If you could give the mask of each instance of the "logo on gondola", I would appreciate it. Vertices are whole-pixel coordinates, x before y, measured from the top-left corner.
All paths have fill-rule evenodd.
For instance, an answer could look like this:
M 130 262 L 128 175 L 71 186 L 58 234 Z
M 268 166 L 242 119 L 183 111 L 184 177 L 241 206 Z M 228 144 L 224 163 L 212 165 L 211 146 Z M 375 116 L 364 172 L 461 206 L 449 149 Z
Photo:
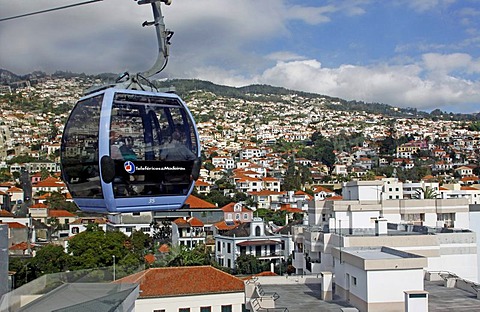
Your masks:
M 126 172 L 132 174 L 134 173 L 136 169 L 134 163 L 130 161 L 126 161 L 124 164 L 124 168 Z

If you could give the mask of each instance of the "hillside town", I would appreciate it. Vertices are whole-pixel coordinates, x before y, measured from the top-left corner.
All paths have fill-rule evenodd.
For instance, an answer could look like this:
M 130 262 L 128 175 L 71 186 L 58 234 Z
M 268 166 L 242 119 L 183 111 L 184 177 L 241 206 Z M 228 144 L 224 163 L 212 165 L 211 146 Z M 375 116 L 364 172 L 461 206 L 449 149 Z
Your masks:
M 194 192 L 179 210 L 102 215 L 85 213 L 76 209 L 71 195 L 61 177 L 60 152 L 62 133 L 71 108 L 87 88 L 103 82 L 87 76 L 76 76 L 69 78 L 47 77 L 0 86 L 0 206 L 0 228 L 7 237 L 7 258 L 32 259 L 46 246 L 54 244 L 68 252 L 71 240 L 94 224 L 104 232 L 120 232 L 128 236 L 140 231 L 156 240 L 155 252 L 144 255 L 147 270 L 115 279 L 116 257 L 109 260 L 115 271 L 109 291 L 124 295 L 122 304 L 133 306 L 135 311 L 211 311 L 202 307 L 221 307 L 217 311 L 277 311 L 295 311 L 295 305 L 262 290 L 303 285 L 314 288 L 318 293 L 311 307 L 326 303 L 337 304 L 336 311 L 346 306 L 362 311 L 429 311 L 435 311 L 434 294 L 447 288 L 464 291 L 466 311 L 480 301 L 480 236 L 480 128 L 475 121 L 454 121 L 443 115 L 432 118 L 409 118 L 341 109 L 341 103 L 322 96 L 308 97 L 291 92 L 287 95 L 250 94 L 244 98 L 234 98 L 203 90 L 191 90 L 184 98 L 196 121 L 201 143 L 203 162 Z M 209 266 L 167 268 L 156 266 L 175 245 L 190 249 L 203 246 L 222 270 Z M 28 283 L 28 267 L 20 272 L 9 271 L 1 281 L 9 288 L 3 290 L 11 304 L 21 305 L 16 288 Z M 240 279 L 239 256 L 251 255 L 267 266 L 269 271 L 250 278 Z M 189 279 L 190 289 L 175 285 L 174 273 Z M 151 287 L 150 280 L 172 281 L 170 289 Z M 31 298 L 22 308 L 34 310 L 41 305 Z M 45 294 L 42 299 L 52 304 L 59 299 L 52 294 Z M 80 285 L 72 285 L 64 295 L 72 295 Z M 12 105 L 13 101 L 24 103 L 25 110 Z M 211 287 L 220 279 L 224 288 Z M 101 291 L 92 291 L 91 296 L 102 296 Z M 219 194 L 222 200 L 216 200 L 211 194 Z M 41 110 L 33 102 L 42 104 Z

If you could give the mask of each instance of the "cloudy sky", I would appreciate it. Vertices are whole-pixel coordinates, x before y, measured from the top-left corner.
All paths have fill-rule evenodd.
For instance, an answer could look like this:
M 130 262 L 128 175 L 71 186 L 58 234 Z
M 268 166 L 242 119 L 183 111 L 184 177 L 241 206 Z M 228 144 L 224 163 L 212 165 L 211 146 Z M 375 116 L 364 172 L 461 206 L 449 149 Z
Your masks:
M 196 78 L 232 86 L 242 86 L 254 83 L 267 84 L 354 100 L 384 103 L 401 107 L 414 107 L 427 112 L 437 108 L 450 112 L 480 112 L 480 0 L 324 0 L 174 0 L 171 6 L 161 6 L 167 27 L 175 32 L 170 50 L 171 55 L 166 70 L 154 78 Z M 141 27 L 143 21 L 152 19 L 150 5 L 139 5 L 131 0 L 104 0 L 95 3 L 38 15 L 0 22 L 0 67 L 19 74 L 40 70 L 51 73 L 57 70 L 91 73 L 112 72 L 116 73 L 145 71 L 156 59 L 156 39 L 154 27 Z M 84 1 L 80 0 L 0 0 L 0 18 L 18 15 Z

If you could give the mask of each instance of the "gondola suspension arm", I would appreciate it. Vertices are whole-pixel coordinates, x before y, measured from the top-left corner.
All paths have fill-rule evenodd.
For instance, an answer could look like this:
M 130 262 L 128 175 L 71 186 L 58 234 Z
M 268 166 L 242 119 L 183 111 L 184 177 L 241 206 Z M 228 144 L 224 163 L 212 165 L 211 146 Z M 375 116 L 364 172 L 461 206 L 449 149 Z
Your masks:
M 137 2 L 139 5 L 144 4 L 151 3 L 153 12 L 154 20 L 153 22 L 149 22 L 145 21 L 141 26 L 149 26 L 154 25 L 156 29 L 157 40 L 158 44 L 158 54 L 157 59 L 153 66 L 148 70 L 139 74 L 144 77 L 148 78 L 162 71 L 165 67 L 168 61 L 170 40 L 173 35 L 173 31 L 166 29 L 164 21 L 161 10 L 161 1 L 167 5 L 171 4 L 172 0 L 141 0 Z

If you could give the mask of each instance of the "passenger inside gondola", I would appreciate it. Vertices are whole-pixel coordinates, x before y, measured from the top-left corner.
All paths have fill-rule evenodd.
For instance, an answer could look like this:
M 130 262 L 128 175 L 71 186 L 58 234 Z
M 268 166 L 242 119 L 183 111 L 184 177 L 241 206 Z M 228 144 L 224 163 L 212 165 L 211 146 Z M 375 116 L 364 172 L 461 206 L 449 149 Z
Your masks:
M 167 161 L 188 161 L 195 160 L 196 158 L 195 154 L 186 146 L 182 137 L 182 133 L 177 129 L 172 133 L 171 141 L 163 146 L 160 155 L 160 159 Z

